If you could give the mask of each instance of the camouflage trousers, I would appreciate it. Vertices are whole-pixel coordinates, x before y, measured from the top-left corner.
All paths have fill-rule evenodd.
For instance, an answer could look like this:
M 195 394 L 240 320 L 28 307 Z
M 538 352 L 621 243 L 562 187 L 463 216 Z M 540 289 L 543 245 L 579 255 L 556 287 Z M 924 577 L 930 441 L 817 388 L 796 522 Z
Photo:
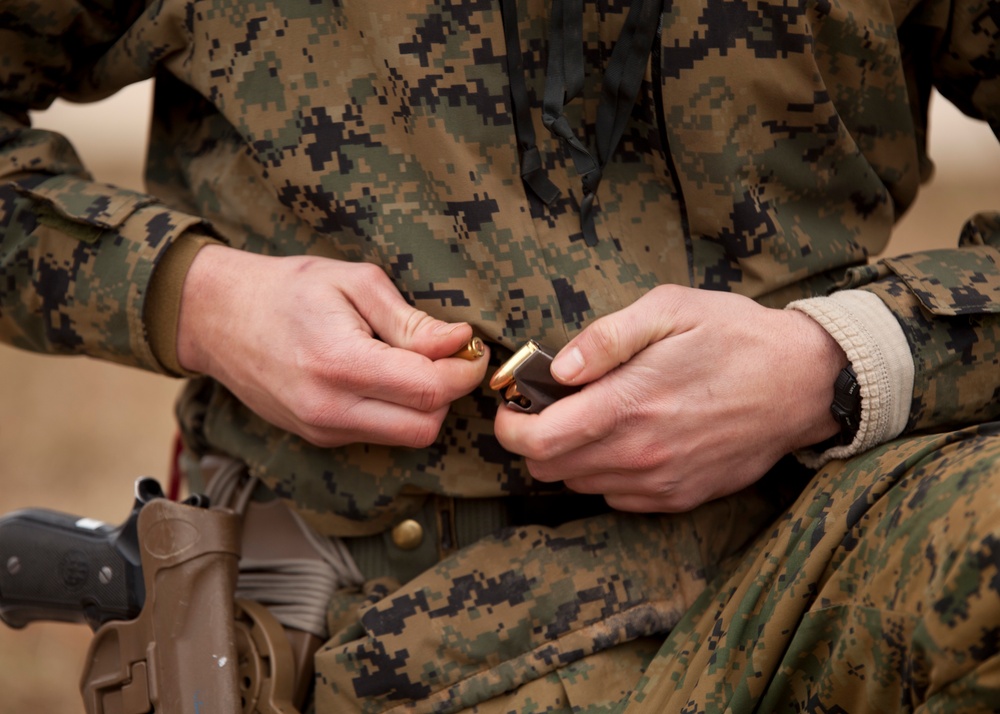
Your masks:
M 795 498 L 782 509 L 760 489 L 706 505 L 688 514 L 651 516 L 614 513 L 572 522 L 558 528 L 516 527 L 468 547 L 393 593 L 369 587 L 369 596 L 317 656 L 317 714 L 348 712 L 720 712 L 1000 712 L 1000 424 L 988 424 L 955 432 L 898 440 L 847 462 L 832 462 L 801 485 Z

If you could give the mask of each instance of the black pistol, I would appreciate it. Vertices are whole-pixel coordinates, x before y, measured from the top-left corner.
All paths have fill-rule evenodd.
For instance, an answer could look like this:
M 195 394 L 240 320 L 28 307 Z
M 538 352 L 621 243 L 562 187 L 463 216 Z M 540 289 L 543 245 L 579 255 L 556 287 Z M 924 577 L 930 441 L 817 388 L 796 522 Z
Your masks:
M 145 599 L 145 593 L 137 531 L 138 514 L 147 503 L 164 495 L 158 482 L 151 478 L 139 478 L 135 485 L 135 497 L 131 512 L 121 525 L 114 527 L 96 520 L 43 509 L 23 509 L 0 517 L 0 619 L 10 627 L 20 628 L 34 621 L 86 622 L 94 630 L 112 620 L 131 620 L 141 612 Z

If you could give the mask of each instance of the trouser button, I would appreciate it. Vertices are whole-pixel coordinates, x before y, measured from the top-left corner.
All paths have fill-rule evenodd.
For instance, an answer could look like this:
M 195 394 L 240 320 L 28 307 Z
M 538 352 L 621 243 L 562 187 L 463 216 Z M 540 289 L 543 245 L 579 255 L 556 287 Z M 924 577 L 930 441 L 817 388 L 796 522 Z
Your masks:
M 394 527 L 391 532 L 391 537 L 394 544 L 399 548 L 403 550 L 413 550 L 420 546 L 423 541 L 424 534 L 424 530 L 420 523 L 412 519 L 408 519 L 401 522 Z

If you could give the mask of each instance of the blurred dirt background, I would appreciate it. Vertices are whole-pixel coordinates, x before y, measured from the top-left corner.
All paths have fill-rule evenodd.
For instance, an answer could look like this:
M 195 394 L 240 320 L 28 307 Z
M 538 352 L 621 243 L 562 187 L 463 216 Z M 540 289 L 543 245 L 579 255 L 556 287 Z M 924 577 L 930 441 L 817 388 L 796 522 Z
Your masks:
M 0 514 L 22 507 L 40 506 L 119 523 L 130 508 L 133 481 L 138 475 L 152 475 L 165 483 L 173 435 L 172 404 L 181 382 L 84 358 L 57 358 L 28 354 L 0 344 Z M 976 210 L 1000 209 L 1000 148 L 986 126 L 969 122 L 943 100 L 935 100 L 931 150 L 938 167 L 936 177 L 901 226 L 889 249 L 890 254 L 928 247 L 951 247 L 964 220 Z M 0 625 L 0 712 L 83 713 L 77 687 L 89 637 L 87 627 L 42 623 L 15 632 Z M 96 105 L 80 106 L 60 104 L 34 117 L 36 126 L 55 129 L 70 137 L 97 179 L 140 190 L 149 96 L 149 85 L 139 85 Z

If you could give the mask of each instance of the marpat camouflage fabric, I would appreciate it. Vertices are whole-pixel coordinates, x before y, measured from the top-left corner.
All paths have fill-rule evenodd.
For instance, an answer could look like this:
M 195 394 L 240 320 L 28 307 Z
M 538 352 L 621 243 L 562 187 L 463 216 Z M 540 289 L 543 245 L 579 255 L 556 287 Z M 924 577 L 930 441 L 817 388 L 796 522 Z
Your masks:
M 556 529 L 514 528 L 472 546 L 379 602 L 360 607 L 360 622 L 344 628 L 318 656 L 317 711 L 452 712 L 473 706 L 479 712 L 773 713 L 936 712 L 958 714 L 1000 711 L 1000 502 L 996 487 L 1000 428 L 996 423 L 889 443 L 849 462 L 830 462 L 773 522 L 783 498 L 767 484 L 674 517 L 616 514 L 570 523 Z M 659 650 L 656 634 L 671 630 Z M 747 534 L 759 532 L 747 548 Z
M 528 337 L 557 348 L 593 319 L 622 308 L 662 282 L 738 292 L 772 306 L 838 289 L 870 290 L 897 316 L 914 356 L 916 374 L 910 419 L 903 437 L 848 462 L 833 461 L 813 476 L 783 461 L 757 489 L 680 516 L 598 515 L 552 526 L 509 517 L 495 536 L 459 522 L 478 507 L 553 498 L 492 435 L 497 399 L 485 387 L 455 403 L 435 445 L 417 450 L 363 445 L 323 450 L 269 426 L 208 378 L 192 379 L 177 408 L 191 454 L 219 451 L 236 457 L 323 533 L 348 537 L 359 554 L 401 519 L 436 514 L 439 546 L 424 575 L 331 604 L 332 641 L 317 658 L 317 711 L 585 711 L 716 712 L 1000 711 L 1000 476 L 994 420 L 1000 416 L 1000 214 L 981 214 L 941 239 L 942 249 L 873 263 L 931 166 L 923 150 L 931 86 L 1000 133 L 1000 4 L 998 0 L 844 1 L 646 0 L 660 18 L 638 97 L 596 195 L 593 242 L 582 232 L 583 187 L 572 156 L 542 125 L 551 1 L 516 0 L 517 32 L 541 172 L 560 192 L 546 204 L 522 181 L 523 138 L 513 111 L 502 0 L 273 0 L 60 1 L 5 0 L 0 7 L 0 223 L 0 337 L 14 346 L 45 352 L 84 354 L 161 372 L 143 317 L 151 275 L 169 248 L 192 234 L 210 234 L 236 248 L 273 255 L 308 254 L 379 264 L 413 305 L 445 320 L 470 322 L 500 360 Z M 149 76 L 157 80 L 145 195 L 95 183 L 63 138 L 29 128 L 27 110 L 46 108 L 55 97 L 93 101 Z M 632 4 L 603 0 L 582 3 L 583 95 L 564 109 L 569 125 L 586 145 L 595 146 L 603 74 Z M 444 548 L 444 532 L 473 534 Z M 777 496 L 772 481 L 794 492 Z

